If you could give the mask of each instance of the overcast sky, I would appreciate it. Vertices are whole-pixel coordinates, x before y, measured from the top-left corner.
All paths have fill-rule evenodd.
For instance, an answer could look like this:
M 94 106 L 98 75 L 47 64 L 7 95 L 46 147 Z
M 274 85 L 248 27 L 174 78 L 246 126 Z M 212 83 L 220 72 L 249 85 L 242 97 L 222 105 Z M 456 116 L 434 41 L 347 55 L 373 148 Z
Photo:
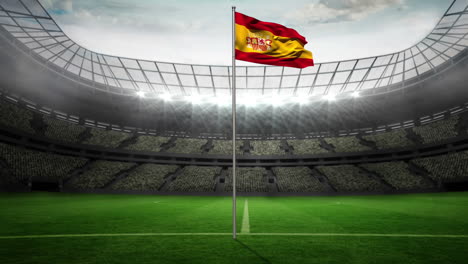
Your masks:
M 451 0 L 267 0 L 179 0 L 175 1 L 147 0 L 39 0 L 67 34 L 79 44 L 93 51 L 113 55 L 153 60 L 185 63 L 230 65 L 231 61 L 231 6 L 236 5 L 237 11 L 264 21 L 275 22 L 295 29 L 309 40 L 305 48 L 313 52 L 315 63 L 371 56 L 398 51 L 417 43 L 432 29 L 451 3 Z

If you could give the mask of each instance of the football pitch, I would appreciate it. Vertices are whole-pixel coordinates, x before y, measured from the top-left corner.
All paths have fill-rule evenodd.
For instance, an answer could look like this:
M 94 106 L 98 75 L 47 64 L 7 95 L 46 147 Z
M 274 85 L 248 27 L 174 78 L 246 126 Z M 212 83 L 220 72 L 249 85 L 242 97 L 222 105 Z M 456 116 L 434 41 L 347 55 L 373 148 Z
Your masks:
M 232 240 L 231 197 L 221 197 L 71 194 L 35 192 L 19 194 L 0 194 L 0 263 L 265 263 L 468 263 L 468 193 L 444 193 L 374 196 L 322 197 L 238 197 L 238 240 Z

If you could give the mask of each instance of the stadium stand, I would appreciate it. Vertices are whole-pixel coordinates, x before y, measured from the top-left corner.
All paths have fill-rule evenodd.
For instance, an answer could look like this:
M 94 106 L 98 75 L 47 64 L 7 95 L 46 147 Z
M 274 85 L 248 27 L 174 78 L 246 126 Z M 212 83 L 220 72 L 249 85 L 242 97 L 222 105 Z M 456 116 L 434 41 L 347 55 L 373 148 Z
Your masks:
M 424 125 L 415 127 L 414 126 L 413 131 L 421 137 L 424 144 L 437 142 L 458 136 L 458 132 L 456 127 L 459 117 L 457 116 L 451 116 L 450 118 L 438 121 Z
M 250 154 L 253 155 L 284 155 L 285 151 L 279 147 L 281 146 L 281 140 L 250 140 L 250 147 L 251 145 Z
M 232 141 L 230 140 L 212 140 L 213 148 L 209 150 L 208 154 L 219 155 L 228 155 L 232 154 Z M 239 141 L 236 141 L 237 147 L 236 154 L 241 155 L 244 153 L 242 152 L 241 147 L 243 143 Z
M 468 181 L 468 152 L 462 152 L 452 153 L 445 155 L 431 157 L 415 159 L 410 162 L 414 162 L 413 163 L 429 172 L 429 176 L 437 182 L 449 182 Z
M 80 138 L 80 134 L 82 134 L 86 129 L 85 127 L 65 121 L 60 120 L 46 116 L 44 116 L 43 119 L 46 125 L 45 134 L 46 137 L 60 141 L 68 142 L 73 143 L 78 143 Z
M 324 138 L 325 141 L 329 144 L 333 145 L 334 147 L 335 152 L 355 152 L 366 151 L 371 150 L 371 148 L 367 146 L 360 144 L 359 139 L 353 136 L 347 136 L 345 137 Z
M 170 148 L 165 152 L 176 153 L 185 153 L 189 154 L 202 153 L 202 148 L 207 142 L 207 140 L 205 139 L 182 138 L 177 138 L 175 142 L 175 146 L 174 146 Z
M 292 146 L 293 148 L 293 153 L 297 155 L 309 154 L 313 154 L 328 153 L 329 151 L 325 149 L 320 146 L 320 141 L 317 139 L 304 139 L 302 140 L 287 140 L 288 145 Z
M 266 173 L 266 169 L 258 167 L 250 168 L 246 168 L 242 167 L 240 168 L 236 168 L 236 175 L 237 173 L 236 182 L 236 190 L 239 192 L 267 192 L 268 190 L 266 179 L 265 177 Z M 224 191 L 232 191 L 232 168 L 229 168 L 225 180 Z
M 367 135 L 363 136 L 363 139 L 370 141 L 375 142 L 377 148 L 382 150 L 385 149 L 389 149 L 405 147 L 415 145 L 412 141 L 406 137 L 406 131 L 403 129 L 398 129 L 392 131 Z
M 150 191 L 158 191 L 165 182 L 164 178 L 169 174 L 177 170 L 178 166 L 174 165 L 164 165 L 148 164 L 144 164 L 139 166 L 134 170 L 130 172 L 128 176 L 118 181 L 110 187 L 114 190 Z
M 127 170 L 136 164 L 132 163 L 110 161 L 103 161 L 99 160 L 101 161 L 96 161 L 91 165 L 89 169 L 82 174 L 77 177 L 72 179 L 68 183 L 67 181 L 67 186 L 77 189 L 86 190 L 102 188 L 114 178 L 116 174 L 123 170 Z
M 94 145 L 112 148 L 117 148 L 122 142 L 132 136 L 130 135 L 132 134 L 127 133 L 110 130 L 99 129 L 95 128 L 91 128 L 91 137 L 86 139 L 83 143 L 86 144 L 90 145 Z
M 145 135 L 139 135 L 136 142 L 125 147 L 125 149 L 132 150 L 145 151 L 160 152 L 161 150 L 161 145 L 166 143 L 171 139 L 168 137 L 151 136 Z
M 33 113 L 30 111 L 8 102 L 1 100 L 0 103 L 0 124 L 6 127 L 11 127 L 31 134 L 35 134 L 35 130 L 33 128 L 30 123 L 33 118 Z
M 394 187 L 398 190 L 409 190 L 426 189 L 433 188 L 434 184 L 428 180 L 420 176 L 413 173 L 409 170 L 408 164 L 402 161 L 397 161 L 393 162 L 371 163 L 361 165 L 365 168 L 381 176 L 388 183 Z
M 323 192 L 327 191 L 326 186 L 321 183 L 321 182 L 311 175 L 311 170 L 306 167 L 277 167 L 272 169 L 276 176 L 278 188 L 279 192 Z
M 210 192 L 214 191 L 215 185 L 215 177 L 220 173 L 221 169 L 220 167 L 211 167 L 191 166 L 187 166 L 178 174 L 176 179 L 171 182 L 167 190 L 169 191 L 184 192 Z
M 9 168 L 12 175 L 9 175 L 9 182 L 24 182 L 25 180 L 46 181 L 56 181 L 67 178 L 70 172 L 75 169 L 83 166 L 87 161 L 88 159 L 60 155 L 25 149 L 11 145 L 0 143 L 0 158 L 5 161 Z
M 325 175 L 328 179 L 331 185 L 338 191 L 381 191 L 386 189 L 381 182 L 364 172 L 357 167 L 353 165 L 338 165 L 336 166 L 317 166 L 316 169 Z

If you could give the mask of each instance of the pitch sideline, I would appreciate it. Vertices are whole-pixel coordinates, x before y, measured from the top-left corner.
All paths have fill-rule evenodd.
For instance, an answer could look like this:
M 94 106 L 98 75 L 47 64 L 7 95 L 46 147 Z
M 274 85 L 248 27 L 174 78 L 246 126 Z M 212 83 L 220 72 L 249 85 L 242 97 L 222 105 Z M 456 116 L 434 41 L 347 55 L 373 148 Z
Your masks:
M 405 238 L 403 237 L 412 238 L 468 238 L 468 235 L 438 234 L 390 234 L 368 233 L 238 233 L 238 236 L 300 236 L 323 237 L 398 237 Z M 142 236 L 231 236 L 233 233 L 113 233 L 107 234 L 62 234 L 40 235 L 30 235 L 8 236 L 0 236 L 0 240 L 7 239 L 25 239 L 48 238 L 65 238 L 88 237 L 109 237 Z

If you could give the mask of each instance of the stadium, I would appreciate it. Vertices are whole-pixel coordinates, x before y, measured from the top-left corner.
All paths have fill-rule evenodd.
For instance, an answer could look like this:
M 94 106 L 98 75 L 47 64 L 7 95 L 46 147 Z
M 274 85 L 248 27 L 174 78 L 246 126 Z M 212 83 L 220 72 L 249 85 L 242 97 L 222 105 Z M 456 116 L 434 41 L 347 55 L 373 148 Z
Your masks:
M 448 1 L 429 33 L 415 43 L 395 52 L 328 62 L 316 61 L 313 67 L 295 68 L 254 64 L 224 65 L 204 62 L 184 63 L 117 56 L 87 48 L 64 31 L 57 19 L 67 12 L 48 7 L 40 0 L 0 0 L 0 263 L 406 263 L 466 263 L 468 242 L 468 45 L 468 1 L 462 0 Z M 238 192 L 234 240 L 232 231 L 233 188 Z M 233 129 L 231 98 L 234 82 L 236 89 L 236 125 Z M 233 152 L 236 166 L 233 174 Z M 233 148 L 233 130 L 236 134 Z

